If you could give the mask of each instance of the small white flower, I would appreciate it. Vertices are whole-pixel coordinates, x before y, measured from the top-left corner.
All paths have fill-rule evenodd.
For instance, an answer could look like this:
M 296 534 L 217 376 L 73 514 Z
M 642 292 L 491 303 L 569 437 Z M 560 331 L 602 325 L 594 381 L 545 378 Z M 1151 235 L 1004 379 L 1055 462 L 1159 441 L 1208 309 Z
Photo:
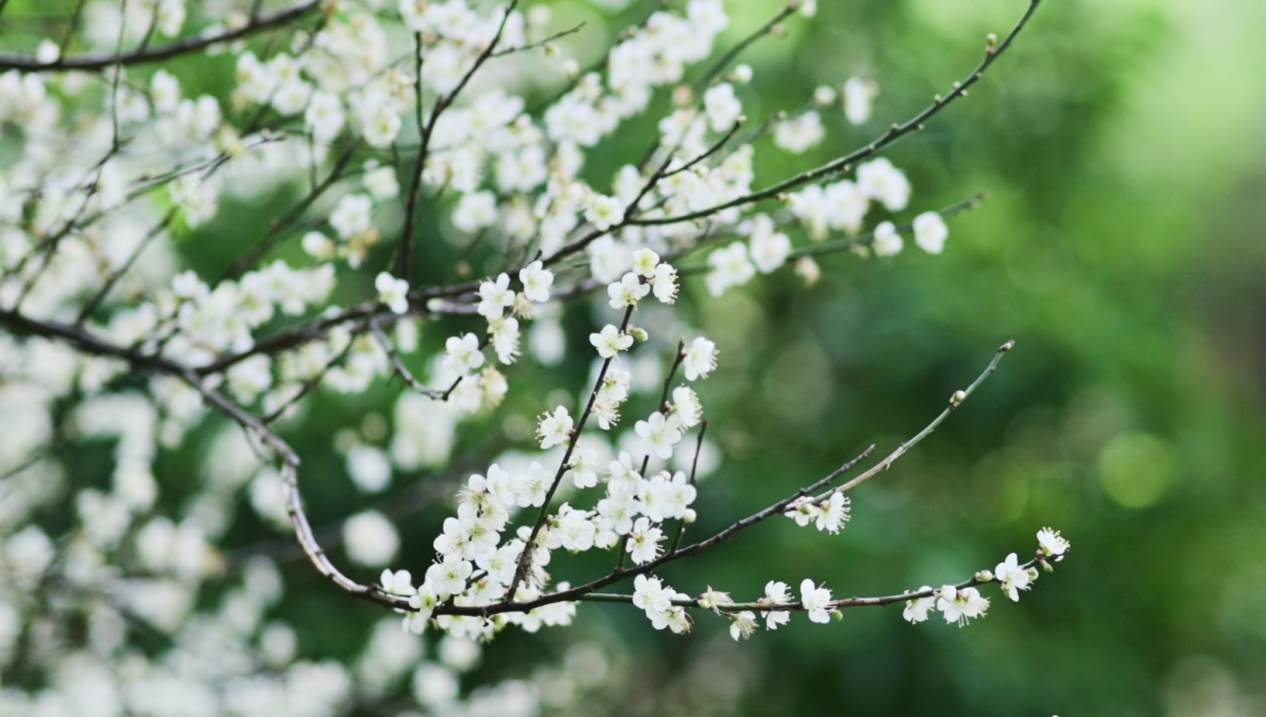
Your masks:
M 763 605 L 769 606 L 787 604 L 790 600 L 789 589 L 785 583 L 778 581 L 768 581 L 765 587 L 765 595 L 759 602 Z M 790 621 L 790 613 L 786 611 L 774 610 L 772 611 L 763 611 L 762 615 L 766 620 L 767 629 L 775 630 L 781 625 Z
M 874 85 L 854 76 L 846 81 L 843 87 L 844 104 L 846 117 L 849 122 L 854 125 L 860 125 L 866 122 L 871 115 L 872 103 L 875 93 Z
M 682 435 L 679 419 L 675 416 L 666 417 L 660 412 L 655 412 L 649 416 L 646 421 L 638 421 L 635 425 L 635 433 L 645 441 L 649 449 L 662 459 L 667 459 L 672 456 L 673 448 L 681 439 Z
M 1029 589 L 1031 581 L 1030 575 L 1026 569 L 1019 567 L 1016 553 L 1010 553 L 1004 561 L 995 567 L 994 575 L 1003 591 L 1014 601 L 1018 601 L 1018 591 Z
M 411 596 L 415 594 L 415 590 L 412 585 L 412 578 L 409 570 L 402 570 L 393 572 L 389 569 L 384 569 L 380 577 L 380 581 L 383 591 L 391 594 Z
M 882 157 L 860 165 L 857 170 L 857 185 L 865 195 L 882 203 L 890 212 L 902 211 L 907 206 L 911 190 L 909 182 L 904 173 L 892 165 L 890 161 Z
M 660 528 L 653 526 L 646 517 L 641 517 L 635 522 L 626 545 L 626 549 L 634 563 L 641 565 L 656 559 L 659 554 L 659 542 L 663 539 L 663 534 Z
M 1037 540 L 1042 551 L 1046 556 L 1061 559 L 1070 548 L 1070 543 L 1060 535 L 1060 531 L 1054 530 L 1048 527 L 1041 530 L 1037 533 Z
M 720 296 L 730 287 L 744 284 L 754 276 L 756 271 L 749 260 L 747 245 L 740 241 L 736 241 L 724 248 L 718 249 L 709 254 L 707 262 L 710 269 L 705 278 L 706 285 L 713 296 Z
M 656 298 L 663 303 L 668 304 L 674 303 L 677 295 L 677 271 L 671 264 L 661 263 L 656 266 L 654 274 L 650 281 L 652 289 Z
M 446 355 L 443 362 L 443 367 L 447 370 L 458 375 L 464 376 L 477 369 L 484 364 L 484 356 L 480 349 L 478 337 L 471 332 L 458 337 L 449 337 L 446 341 Z
M 540 507 L 544 504 L 550 485 L 550 477 L 540 463 L 533 461 L 529 466 L 528 473 L 519 475 L 514 478 L 516 503 L 520 508 L 533 507 Z
M 780 122 L 775 123 L 773 127 L 773 138 L 776 146 L 794 154 L 801 154 L 824 139 L 825 133 L 819 114 L 815 111 L 810 111 L 796 117 Z
M 396 279 L 386 272 L 380 272 L 375 279 L 375 287 L 378 293 L 378 300 L 388 306 L 394 314 L 405 314 L 409 308 L 408 296 L 409 284 L 405 279 Z
M 542 450 L 547 449 L 555 445 L 561 445 L 569 439 L 574 424 L 566 407 L 558 406 L 552 414 L 548 413 L 543 414 L 539 419 L 537 435 L 540 439 Z
M 696 337 L 685 350 L 685 355 L 682 361 L 682 367 L 687 380 L 692 381 L 707 377 L 710 372 L 716 368 L 717 362 L 717 352 L 715 343 L 703 337 Z
M 372 199 L 363 193 L 344 196 L 329 217 L 329 223 L 341 238 L 346 240 L 369 229 L 372 225 Z
M 913 226 L 916 244 L 927 253 L 934 254 L 939 254 L 943 251 L 945 242 L 948 237 L 948 229 L 941 215 L 936 212 L 926 212 L 919 215 L 914 219 Z
M 647 248 L 643 248 L 634 252 L 632 271 L 642 277 L 649 279 L 653 279 L 660 260 L 659 256 L 653 251 Z
M 964 588 L 958 591 L 952 586 L 946 585 L 938 592 L 937 609 L 941 611 L 947 623 L 957 623 L 960 627 L 967 624 L 969 620 L 983 616 L 989 606 L 989 600 L 981 596 L 975 588 Z
M 875 228 L 871 246 L 876 256 L 887 257 L 897 255 L 903 248 L 903 241 L 892 222 L 884 221 Z
M 619 309 L 635 305 L 651 291 L 651 287 L 643 283 L 635 272 L 627 272 L 619 282 L 611 283 L 608 287 L 608 294 L 610 298 L 610 306 L 615 309 Z
M 750 611 L 744 611 L 730 615 L 731 622 L 730 629 L 731 637 L 736 641 L 750 638 L 757 626 L 756 615 Z
M 624 208 L 620 201 L 616 198 L 594 193 L 589 199 L 587 208 L 585 212 L 585 220 L 593 225 L 599 230 L 605 231 L 620 221 Z
M 678 419 L 683 429 L 690 429 L 699 423 L 701 419 L 703 408 L 698 396 L 693 390 L 686 386 L 680 386 L 672 390 L 673 408 L 673 413 Z
M 736 97 L 733 86 L 727 83 L 722 83 L 707 90 L 704 95 L 704 105 L 709 124 L 713 132 L 721 133 L 730 130 L 735 123 L 742 116 L 742 105 Z
M 828 623 L 830 619 L 830 610 L 832 597 L 831 591 L 823 587 L 816 587 L 812 579 L 804 579 L 800 585 L 801 599 L 801 604 L 807 612 L 810 620 L 816 623 Z
M 926 597 L 918 598 L 907 601 L 905 609 L 903 611 L 903 618 L 912 624 L 916 624 L 926 620 L 930 611 L 934 610 L 937 600 L 937 596 L 933 594 Z M 927 586 L 922 586 L 918 592 L 930 591 L 932 589 Z
M 519 271 L 519 278 L 524 287 L 523 293 L 529 300 L 539 303 L 548 302 L 550 295 L 550 289 L 554 280 L 554 274 L 549 270 L 544 268 L 542 262 L 538 260 L 531 263 Z
M 640 574 L 634 579 L 633 605 L 647 612 L 663 612 L 671 606 L 671 596 L 673 592 L 671 589 L 665 589 L 660 579 Z
M 774 232 L 774 221 L 762 213 L 753 219 L 753 229 L 750 239 L 750 256 L 753 263 L 760 272 L 767 274 L 773 272 L 784 264 L 791 252 L 792 246 L 789 238 L 786 234 Z
M 488 319 L 493 319 L 501 317 L 506 309 L 514 304 L 515 294 L 509 287 L 510 277 L 502 272 L 495 280 L 482 282 L 479 287 L 480 302 L 477 308 L 478 313 Z
M 696 604 L 705 609 L 712 610 L 720 615 L 720 609 L 733 604 L 733 601 L 729 593 L 714 590 L 709 586 L 707 590 L 696 599 Z
M 608 324 L 600 332 L 590 334 L 590 342 L 597 350 L 600 357 L 607 359 L 615 357 L 617 353 L 624 351 L 631 347 L 634 340 L 632 336 L 621 332 L 614 325 Z

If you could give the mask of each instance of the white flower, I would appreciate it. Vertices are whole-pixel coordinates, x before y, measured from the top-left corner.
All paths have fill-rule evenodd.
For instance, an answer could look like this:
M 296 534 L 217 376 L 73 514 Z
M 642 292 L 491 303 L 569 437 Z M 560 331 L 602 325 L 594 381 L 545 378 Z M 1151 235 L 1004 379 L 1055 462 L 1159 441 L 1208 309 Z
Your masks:
M 683 429 L 689 429 L 700 423 L 703 408 L 697 394 L 687 386 L 680 386 L 672 390 L 673 408 L 673 413 L 678 419 Z
M 691 623 L 689 616 L 683 607 L 674 605 L 665 611 L 649 615 L 654 629 L 661 630 L 667 627 L 675 634 L 682 634 L 690 631 Z
M 936 212 L 926 212 L 919 215 L 914 219 L 913 226 L 916 244 L 927 253 L 934 254 L 942 253 L 948 234 L 948 229 L 941 215 Z
M 1013 601 L 1018 601 L 1018 591 L 1029 589 L 1031 581 L 1029 571 L 1019 566 L 1016 553 L 1010 553 L 1004 561 L 995 567 L 994 574 L 1002 589 Z
M 640 573 L 634 580 L 633 605 L 647 612 L 662 612 L 671 607 L 671 597 L 674 591 L 670 589 L 666 589 L 659 578 L 649 577 Z
M 539 303 L 548 302 L 550 295 L 550 289 L 554 280 L 554 274 L 549 270 L 544 268 L 542 262 L 538 260 L 531 263 L 519 271 L 519 278 L 524 287 L 523 293 L 529 300 Z
M 723 83 L 706 90 L 704 97 L 704 107 L 712 130 L 719 133 L 729 131 L 742 114 L 742 105 L 735 96 L 733 86 L 727 83 Z
M 804 579 L 801 584 L 800 589 L 802 606 L 807 611 L 810 621 L 818 623 L 828 623 L 831 617 L 829 611 L 832 599 L 831 591 L 823 587 L 816 587 L 812 579 Z
M 520 339 L 519 322 L 513 317 L 500 317 L 489 320 L 489 331 L 493 348 L 502 364 L 512 364 L 519 354 L 519 343 Z
M 409 308 L 408 296 L 409 284 L 405 279 L 398 279 L 385 272 L 380 272 L 375 279 L 375 287 L 378 293 L 378 300 L 388 306 L 394 314 L 405 314 Z
M 784 264 L 792 249 L 790 239 L 786 234 L 774 232 L 774 222 L 766 215 L 761 214 L 753 219 L 753 228 L 750 239 L 750 256 L 753 263 L 760 272 L 767 274 L 773 272 Z
M 432 564 L 427 570 L 424 584 L 434 591 L 442 599 L 462 593 L 466 587 L 466 581 L 473 572 L 472 564 L 456 555 L 447 555 L 441 563 Z
M 366 116 L 361 115 L 363 136 L 369 145 L 379 148 L 387 147 L 393 142 L 402 126 L 402 119 L 393 106 L 392 102 L 385 97 L 379 96 L 365 101 L 369 109 Z
M 809 111 L 797 117 L 774 124 L 773 129 L 773 138 L 776 146 L 794 154 L 800 154 L 822 141 L 825 136 L 825 131 L 821 123 L 821 119 L 816 111 Z
M 652 526 L 647 518 L 641 517 L 635 522 L 626 545 L 626 549 L 635 564 L 644 564 L 657 558 L 659 554 L 659 543 L 663 537 L 663 533 L 658 527 Z
M 649 416 L 646 421 L 638 421 L 635 425 L 635 433 L 645 441 L 649 449 L 662 459 L 667 459 L 671 457 L 675 445 L 680 441 L 682 436 L 679 419 L 675 416 L 666 417 L 660 412 L 655 412 Z
M 376 447 L 359 445 L 352 448 L 347 452 L 346 468 L 350 478 L 360 491 L 366 493 L 378 493 L 385 489 L 391 482 L 392 472 L 390 461 L 386 453 Z
M 446 341 L 446 355 L 443 361 L 443 368 L 457 375 L 464 376 L 477 369 L 484 364 L 484 356 L 480 349 L 478 337 L 471 332 L 458 337 L 449 337 Z
M 896 212 L 902 210 L 907 206 L 911 188 L 905 174 L 893 166 L 891 162 L 885 158 L 879 158 L 858 166 L 857 172 L 857 185 L 865 195 L 881 203 L 890 211 Z
M 600 517 L 600 527 L 604 530 L 608 530 L 618 535 L 626 535 L 632 530 L 634 518 L 639 511 L 641 505 L 626 488 L 616 482 L 609 485 L 607 497 L 598 502 L 597 511 Z
M 591 448 L 581 448 L 575 452 L 575 457 L 570 467 L 573 483 L 577 489 L 581 489 L 595 487 L 598 483 L 598 473 L 601 469 L 598 460 L 597 452 Z
M 731 637 L 736 641 L 750 638 L 757 626 L 756 615 L 750 611 L 744 611 L 730 615 L 731 622 L 730 629 Z
M 550 477 L 540 463 L 533 461 L 529 466 L 528 473 L 515 476 L 514 481 L 514 490 L 516 498 L 516 505 L 522 508 L 531 507 L 540 507 L 544 504 L 550 485 Z M 570 418 L 566 419 L 570 422 Z
M 643 504 L 642 512 L 652 521 L 661 522 L 668 519 L 680 519 L 685 516 L 689 506 L 697 496 L 697 489 L 690 484 L 684 472 L 678 472 L 671 477 L 664 471 L 641 484 L 639 496 Z
M 707 590 L 696 599 L 696 604 L 702 608 L 712 610 L 720 615 L 720 608 L 732 605 L 733 601 L 729 593 L 714 590 L 709 586 Z
M 661 263 L 655 267 L 654 275 L 650 281 L 652 289 L 656 298 L 663 303 L 668 304 L 674 303 L 677 295 L 677 271 L 671 264 Z
M 585 220 L 593 225 L 599 230 L 605 231 L 620 221 L 624 208 L 620 201 L 616 198 L 598 194 L 594 194 L 589 197 L 588 206 L 585 212 Z
M 451 214 L 451 220 L 454 227 L 466 233 L 475 233 L 484 228 L 490 226 L 497 220 L 497 208 L 496 197 L 491 191 L 480 191 L 464 194 Z
M 924 621 L 928 618 L 928 613 L 934 609 L 937 601 L 936 593 L 925 597 L 908 600 L 903 611 L 903 618 L 912 624 L 916 624 Z M 932 589 L 927 586 L 922 586 L 918 592 L 930 591 Z
M 749 260 L 747 247 L 742 241 L 737 241 L 724 248 L 718 249 L 709 254 L 707 262 L 710 269 L 704 280 L 712 296 L 721 296 L 729 287 L 744 284 L 757 273 Z
M 480 284 L 478 292 L 481 300 L 477 308 L 478 313 L 488 319 L 493 319 L 501 317 L 506 309 L 514 304 L 515 294 L 509 287 L 510 277 L 502 272 L 494 281 L 485 281 Z
M 394 198 L 399 195 L 400 188 L 394 167 L 386 166 L 371 168 L 368 162 L 366 166 L 367 171 L 363 178 L 362 182 L 365 187 L 376 200 L 383 200 Z
M 1070 547 L 1070 543 L 1060 535 L 1060 531 L 1054 530 L 1048 527 L 1041 530 L 1037 533 L 1037 538 L 1041 550 L 1046 556 L 1056 558 L 1057 561 L 1063 557 Z
M 710 372 L 716 368 L 717 362 L 717 350 L 714 342 L 703 337 L 697 337 L 685 350 L 685 355 L 682 361 L 682 367 L 687 380 L 692 381 L 707 377 Z
M 785 583 L 778 581 L 768 581 L 765 587 L 765 595 L 759 602 L 763 605 L 780 605 L 790 603 L 789 589 Z M 790 614 L 786 611 L 774 610 L 776 611 L 763 611 L 762 615 L 766 620 L 767 629 L 775 630 L 781 625 L 790 621 Z
M 371 217 L 372 201 L 367 195 L 357 194 L 344 196 L 331 214 L 328 221 L 342 239 L 348 239 L 369 229 L 372 225 Z
M 980 617 L 984 615 L 989 606 L 989 600 L 981 596 L 975 588 L 964 588 L 958 591 L 952 586 L 946 585 L 938 592 L 937 609 L 941 611 L 947 623 L 957 623 L 960 627 L 967 624 L 971 619 Z
M 383 591 L 391 594 L 411 596 L 415 594 L 415 590 L 412 584 L 412 578 L 409 570 L 402 570 L 394 572 L 389 569 L 384 569 L 380 577 L 380 581 Z
M 321 91 L 317 91 L 312 94 L 304 116 L 305 123 L 311 132 L 315 142 L 322 144 L 327 144 L 337 137 L 339 132 L 344 125 L 345 117 L 342 104 L 338 96 Z
M 642 277 L 649 279 L 653 279 L 660 261 L 658 254 L 647 248 L 643 248 L 634 252 L 632 271 Z
M 352 562 L 365 567 L 376 567 L 385 565 L 394 558 L 399 547 L 399 537 L 394 527 L 381 513 L 374 511 L 366 511 L 353 516 L 344 523 L 343 530 L 344 543 L 348 557 Z
M 627 272 L 619 282 L 611 283 L 608 287 L 609 303 L 612 308 L 617 309 L 634 306 L 651 291 L 651 287 L 643 283 L 635 272 Z
M 618 353 L 626 350 L 632 346 L 634 340 L 632 336 L 621 332 L 614 325 L 608 324 L 599 333 L 590 333 L 590 342 L 597 350 L 599 356 L 605 359 L 613 358 Z
M 819 531 L 825 531 L 831 534 L 838 534 L 850 518 L 850 500 L 840 492 L 833 492 L 828 500 L 820 505 L 821 512 L 816 516 L 815 524 Z
M 546 413 L 539 418 L 537 434 L 540 439 L 542 450 L 547 449 L 553 446 L 565 443 L 570 437 L 574 423 L 566 407 L 558 406 L 552 414 Z
M 886 257 L 898 254 L 903 249 L 903 240 L 897 232 L 894 224 L 889 221 L 884 221 L 875 228 L 871 246 L 876 256 Z
M 846 117 L 851 124 L 858 125 L 865 123 L 870 118 L 872 107 L 872 101 L 875 94 L 875 89 L 873 85 L 857 77 L 853 77 L 846 81 L 843 87 L 844 104 Z

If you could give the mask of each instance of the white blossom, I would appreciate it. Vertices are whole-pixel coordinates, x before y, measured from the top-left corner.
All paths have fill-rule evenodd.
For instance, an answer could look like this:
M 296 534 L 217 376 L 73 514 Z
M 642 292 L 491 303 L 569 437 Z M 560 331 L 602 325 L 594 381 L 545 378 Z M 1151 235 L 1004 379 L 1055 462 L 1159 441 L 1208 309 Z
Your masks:
M 696 337 L 684 350 L 685 354 L 681 364 L 687 380 L 693 381 L 707 377 L 710 372 L 716 368 L 717 362 L 717 350 L 714 342 L 703 337 Z
M 409 308 L 408 294 L 409 290 L 409 283 L 403 279 L 398 279 L 385 272 L 380 272 L 375 279 L 375 287 L 378 293 L 378 300 L 387 305 L 394 314 L 406 314 Z
M 939 254 L 943 251 L 945 242 L 948 237 L 948 229 L 940 214 L 936 212 L 926 212 L 917 216 L 913 223 L 916 244 L 927 253 L 934 254 Z
M 800 585 L 801 605 L 805 609 L 810 620 L 817 623 L 828 623 L 831 618 L 830 613 L 832 596 L 830 591 L 824 587 L 816 587 L 813 581 L 805 578 Z
M 532 301 L 539 303 L 548 302 L 550 295 L 550 288 L 554 280 L 554 275 L 550 270 L 543 268 L 542 262 L 538 260 L 530 263 L 519 271 L 519 278 L 524 287 L 524 294 Z
M 632 346 L 634 340 L 632 336 L 622 332 L 614 325 L 608 324 L 599 332 L 590 334 L 589 341 L 596 349 L 600 357 L 607 359 L 614 358 L 619 352 L 627 350 Z

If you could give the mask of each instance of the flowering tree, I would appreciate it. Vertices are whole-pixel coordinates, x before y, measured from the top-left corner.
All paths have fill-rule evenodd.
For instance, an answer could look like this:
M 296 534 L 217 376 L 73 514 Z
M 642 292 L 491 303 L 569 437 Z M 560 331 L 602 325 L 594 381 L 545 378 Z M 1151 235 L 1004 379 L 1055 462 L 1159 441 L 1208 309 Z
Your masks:
M 669 313 L 691 276 L 712 296 L 790 266 L 811 285 L 820 273 L 813 256 L 836 252 L 892 258 L 911 233 L 920 250 L 939 255 L 949 235 L 945 220 L 978 205 L 980 197 L 895 224 L 910 203 L 911 183 L 881 152 L 960 99 L 1008 49 L 1041 3 L 1031 0 L 1009 35 L 988 38 L 980 64 L 921 112 L 832 162 L 754 189 L 755 142 L 769 135 L 774 151 L 798 154 L 823 141 L 836 113 L 853 126 L 868 123 L 876 89 L 861 77 L 820 89 L 800 108 L 750 123 L 741 104 L 752 69 L 738 62 L 745 47 L 815 13 L 812 0 L 793 0 L 756 32 L 720 53 L 713 43 L 729 23 L 720 0 L 696 0 L 650 13 L 593 67 L 583 70 L 554 43 L 583 27 L 552 28 L 548 8 L 402 0 L 323 0 L 274 11 L 209 4 L 192 18 L 181 0 L 93 0 L 79 5 L 60 36 L 42 40 L 27 54 L 0 54 L 0 118 L 6 128 L 0 186 L 0 537 L 0 659 L 55 675 L 0 692 L 0 712 L 208 714 L 339 714 L 352 705 L 347 667 L 295 661 L 295 632 L 283 623 L 261 624 L 283 585 L 265 549 L 225 556 L 216 546 L 242 506 L 292 536 L 333 589 L 397 612 L 405 630 L 376 631 L 354 674 L 368 685 L 420 661 L 414 633 L 443 632 L 442 665 L 423 662 L 414 673 L 414 692 L 425 707 L 459 710 L 453 674 L 502 629 L 570 625 L 580 602 L 630 602 L 658 630 L 689 632 L 693 618 L 726 620 L 735 640 L 784 625 L 797 613 L 824 624 L 852 607 L 904 604 L 904 618 L 918 624 L 935 612 L 961 625 L 986 613 L 989 583 L 1013 600 L 1069 549 L 1059 532 L 1043 528 L 1031 559 L 1015 555 L 954 585 L 844 598 L 811 578 L 753 566 L 764 593 L 736 584 L 737 599 L 702 582 L 683 593 L 655 575 L 660 567 L 715 549 L 733 536 L 777 515 L 834 535 L 849 522 L 849 493 L 888 468 L 948 418 L 997 367 L 1011 343 L 923 429 L 863 471 L 873 447 L 758 512 L 709 535 L 691 536 L 699 478 L 716 464 L 696 384 L 723 367 L 725 350 Z M 356 396 L 386 382 L 401 387 L 390 428 L 379 418 L 333 436 L 358 491 L 385 491 L 396 473 L 447 465 L 461 425 L 503 403 L 523 355 L 554 365 L 566 344 L 558 307 L 592 297 L 609 318 L 587 336 L 597 358 L 579 404 L 541 405 L 535 430 L 518 430 L 516 450 L 422 487 L 454 499 L 429 565 L 399 566 L 397 526 L 381 511 L 352 514 L 334 533 L 312 528 L 304 511 L 302 459 L 283 436 L 303 423 L 305 399 L 318 392 Z M 162 455 L 185 444 L 210 413 L 229 417 L 237 426 L 213 439 L 205 483 L 176 507 L 159 494 Z M 67 485 L 59 455 L 68 442 L 113 440 L 116 460 L 109 489 Z M 657 115 L 655 141 L 607 182 L 589 178 L 586 163 L 614 133 Z M 222 215 L 253 197 L 287 191 L 301 195 L 257 237 L 239 237 Z M 236 73 L 230 93 L 192 96 L 176 62 L 193 55 L 229 56 Z M 208 276 L 181 267 L 177 246 L 188 239 L 233 247 L 233 261 Z M 532 712 L 533 696 L 520 682 L 471 697 L 465 709 Z M 572 577 L 562 552 L 609 552 L 606 574 Z M 48 526 L 39 516 L 73 489 L 74 522 Z M 639 390 L 657 396 L 650 412 L 624 417 L 621 408 Z M 149 632 L 163 634 L 170 644 L 147 657 L 129 648 Z M 201 649 L 239 655 L 210 669 L 192 664 Z M 322 545 L 341 542 L 354 570 L 335 565 Z M 86 637 L 58 629 L 70 618 L 87 624 Z M 787 229 L 799 226 L 808 240 L 796 247 Z M 524 96 L 556 92 L 533 106 Z

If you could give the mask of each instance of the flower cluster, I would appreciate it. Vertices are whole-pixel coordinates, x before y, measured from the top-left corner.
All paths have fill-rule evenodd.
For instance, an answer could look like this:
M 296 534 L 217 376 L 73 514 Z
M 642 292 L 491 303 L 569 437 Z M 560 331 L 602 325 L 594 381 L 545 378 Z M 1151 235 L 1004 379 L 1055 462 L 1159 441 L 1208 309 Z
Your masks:
M 0 170 L 0 620 L 0 668 L 19 650 L 43 687 L 0 689 L 0 713 L 162 713 L 178 702 L 191 714 L 333 715 L 382 707 L 380 701 L 408 671 L 414 700 L 429 713 L 461 714 L 459 676 L 479 661 L 478 645 L 511 624 L 528 631 L 571 624 L 580 601 L 603 598 L 632 602 L 658 630 L 689 631 L 692 609 L 723 615 L 735 640 L 786 624 L 794 611 L 823 624 L 853 604 L 806 578 L 795 597 L 786 583 L 770 581 L 757 601 L 743 604 L 710 587 L 695 599 L 666 585 L 653 571 L 776 514 L 835 535 L 850 521 L 850 501 L 840 488 L 819 497 L 799 493 L 709 539 L 693 542 L 701 479 L 716 466 L 719 444 L 707 441 L 701 381 L 718 369 L 718 347 L 671 308 L 696 296 L 684 279 L 696 273 L 714 297 L 795 261 L 802 277 L 821 275 L 808 254 L 849 249 L 882 257 L 899 253 L 905 232 L 930 255 L 945 250 L 949 211 L 923 212 L 899 227 L 912 195 L 906 174 L 877 153 L 898 135 L 865 146 L 859 163 L 811 169 L 768 190 L 754 190 L 758 137 L 793 155 L 823 144 L 833 126 L 867 124 L 878 89 L 862 77 L 816 90 L 806 111 L 774 115 L 744 135 L 754 71 L 713 47 L 730 23 L 721 0 L 687 0 L 622 33 L 597 70 L 585 72 L 558 47 L 548 7 L 486 7 L 468 0 L 312 2 L 273 14 L 216 3 L 87 1 L 62 42 L 44 38 L 0 77 L 5 167 Z M 364 412 L 332 433 L 332 447 L 356 494 L 395 497 L 404 475 L 449 465 L 463 425 L 501 406 L 524 358 L 557 368 L 571 349 L 561 306 L 592 294 L 597 314 L 587 340 L 595 375 L 579 402 L 551 392 L 535 424 L 518 412 L 531 398 L 504 407 L 503 434 L 514 446 L 460 481 L 454 508 L 430 540 L 435 559 L 417 575 L 394 565 L 408 539 L 393 509 L 349 509 L 332 532 L 309 526 L 301 489 L 306 465 L 283 436 L 307 424 L 307 396 L 326 391 L 341 408 L 320 418 Z M 264 546 L 223 551 L 243 504 L 266 526 L 293 534 L 315 567 L 348 593 L 401 611 L 404 631 L 377 625 L 353 663 L 313 662 L 300 657 L 297 631 L 274 617 L 285 583 Z M 1043 529 L 1035 562 L 1021 564 L 1014 554 L 973 583 L 996 582 L 1013 601 L 1069 549 L 1059 532 Z M 558 557 L 608 550 L 613 582 L 635 575 L 633 595 L 603 595 L 554 577 Z M 64 442 L 112 442 L 116 464 L 107 485 L 78 489 L 70 501 Z M 989 602 L 968 584 L 910 596 L 906 619 L 921 621 L 933 610 L 960 624 L 983 614 Z M 596 179 L 586 157 L 634 121 L 655 137 L 643 160 Z M 469 697 L 471 714 L 534 714 L 540 702 L 533 686 L 513 681 Z M 222 53 L 233 75 L 220 95 L 200 94 L 182 62 L 156 68 L 154 60 Z M 198 477 L 173 490 L 156 474 L 186 450 L 199 461 Z M 171 637 L 162 657 L 133 648 L 130 620 Z M 252 229 L 250 204 L 289 196 L 291 206 Z M 415 633 L 441 631 L 436 660 L 425 660 Z M 334 565 L 344 559 L 358 571 L 385 569 L 370 587 Z M 816 2 L 794 0 L 783 15 L 813 16 Z M 45 520 L 59 501 L 70 506 L 67 521 Z M 663 116 L 648 116 L 665 93 L 673 100 Z M 228 656 L 214 666 L 196 666 L 210 652 Z M 369 409 L 392 386 L 390 407 Z M 777 30 L 774 22 L 737 48 Z M 525 97 L 556 96 L 534 108 Z

